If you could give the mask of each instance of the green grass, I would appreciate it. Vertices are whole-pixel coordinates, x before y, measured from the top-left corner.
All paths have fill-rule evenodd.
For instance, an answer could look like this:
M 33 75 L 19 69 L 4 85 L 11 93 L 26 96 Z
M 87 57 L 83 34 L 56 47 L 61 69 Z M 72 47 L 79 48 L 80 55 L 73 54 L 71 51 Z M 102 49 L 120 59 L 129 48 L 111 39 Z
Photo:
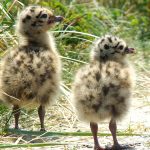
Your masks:
M 42 137 L 51 136 L 92 136 L 92 133 L 90 132 L 51 132 L 35 131 L 30 131 L 22 130 L 10 129 L 6 129 L 6 134 L 16 134 L 27 135 L 38 136 Z M 120 132 L 116 135 L 121 136 L 141 136 L 141 134 L 127 133 Z M 98 133 L 98 136 L 111 136 L 111 134 L 109 133 Z M 145 135 L 144 133 L 143 135 Z
M 38 147 L 47 147 L 56 146 L 65 145 L 69 145 L 65 143 L 35 143 L 33 144 L 0 144 L 0 147 L 1 149 L 6 148 L 25 148 Z

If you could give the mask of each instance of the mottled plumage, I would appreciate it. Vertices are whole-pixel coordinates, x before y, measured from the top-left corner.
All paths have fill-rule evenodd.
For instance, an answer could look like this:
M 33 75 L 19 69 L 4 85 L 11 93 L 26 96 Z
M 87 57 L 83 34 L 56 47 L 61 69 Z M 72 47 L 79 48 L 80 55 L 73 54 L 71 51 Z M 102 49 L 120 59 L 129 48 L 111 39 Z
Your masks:
M 128 48 L 124 41 L 116 37 L 107 35 L 107 36 L 101 38 L 95 42 L 93 49 L 91 52 L 91 58 L 90 63 L 82 67 L 77 73 L 73 86 L 73 100 L 79 119 L 83 120 L 91 124 L 91 128 L 98 128 L 97 123 L 105 119 L 111 119 L 110 124 L 110 130 L 113 130 L 116 120 L 121 118 L 128 110 L 134 82 L 134 72 L 131 65 L 127 60 L 126 55 L 127 54 L 134 52 L 134 48 Z M 95 149 L 101 149 L 97 141 L 95 145 Z M 114 146 L 118 145 L 118 143 L 114 141 Z M 94 129 L 94 134 L 96 132 Z
M 58 17 L 53 15 L 51 11 L 45 8 L 38 6 L 29 6 L 23 10 L 19 16 L 16 29 L 18 34 L 19 39 L 19 43 L 17 47 L 10 50 L 2 60 L 1 71 L 0 85 L 1 87 L 0 98 L 4 101 L 8 102 L 14 106 L 13 111 L 14 109 L 15 121 L 15 128 L 18 128 L 18 120 L 20 112 L 20 107 L 25 107 L 29 108 L 38 107 L 38 111 L 41 122 L 41 130 L 45 130 L 44 128 L 44 124 L 45 106 L 51 105 L 55 100 L 59 90 L 59 84 L 61 72 L 61 65 L 59 55 L 55 47 L 55 43 L 52 35 L 47 32 L 57 21 L 61 21 L 62 17 Z

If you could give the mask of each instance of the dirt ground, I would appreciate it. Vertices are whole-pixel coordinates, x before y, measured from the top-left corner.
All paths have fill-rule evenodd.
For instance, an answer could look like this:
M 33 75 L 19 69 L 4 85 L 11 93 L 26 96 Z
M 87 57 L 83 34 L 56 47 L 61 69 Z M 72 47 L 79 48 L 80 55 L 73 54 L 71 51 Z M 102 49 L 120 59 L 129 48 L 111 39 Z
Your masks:
M 119 136 L 118 139 L 120 144 L 127 145 L 131 147 L 126 149 L 127 150 L 132 150 L 130 149 L 141 150 L 149 150 L 150 148 L 150 122 L 149 118 L 150 114 L 150 110 L 148 105 L 144 105 L 148 102 L 148 99 L 145 99 L 145 102 L 137 99 L 133 99 L 132 104 L 130 111 L 126 117 L 120 122 L 118 124 L 118 130 L 125 133 L 134 133 L 141 134 L 141 136 Z M 86 137 L 78 136 L 70 137 L 72 136 L 47 137 L 43 137 L 43 138 L 39 137 L 23 136 L 24 135 L 18 136 L 11 135 L 4 138 L 6 139 L 0 142 L 3 143 L 9 143 L 7 144 L 14 143 L 16 144 L 21 143 L 45 143 L 49 142 L 60 143 L 65 143 L 68 145 L 62 146 L 41 147 L 29 148 L 12 148 L 14 149 L 18 149 L 25 150 L 23 149 L 44 150 L 49 150 L 47 149 L 56 150 L 92 150 L 93 148 L 93 141 L 92 137 Z M 56 123 L 53 129 L 51 125 L 49 130 L 53 131 L 55 128 L 55 131 L 62 130 L 60 131 L 73 132 L 79 131 L 86 132 L 90 132 L 90 130 L 89 125 L 83 123 L 75 119 L 74 124 L 72 122 L 69 127 L 65 127 L 66 124 L 63 124 L 63 122 L 59 122 L 57 125 Z M 108 146 L 108 147 L 112 145 L 112 137 L 110 136 L 101 136 L 100 138 L 99 136 L 99 141 L 103 147 Z M 106 121 L 107 122 L 102 122 L 99 126 L 99 133 L 109 133 L 108 126 L 108 122 Z M 65 118 L 63 118 L 65 121 L 66 122 Z M 71 117 L 69 120 L 71 121 Z M 37 120 L 38 122 L 38 117 Z

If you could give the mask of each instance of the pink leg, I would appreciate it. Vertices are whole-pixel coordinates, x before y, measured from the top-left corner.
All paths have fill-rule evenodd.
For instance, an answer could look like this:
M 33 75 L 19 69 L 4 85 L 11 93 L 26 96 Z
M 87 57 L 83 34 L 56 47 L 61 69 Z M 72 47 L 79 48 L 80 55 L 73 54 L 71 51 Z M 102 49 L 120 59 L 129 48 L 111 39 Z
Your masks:
M 105 150 L 101 147 L 100 147 L 97 136 L 98 128 L 98 124 L 93 122 L 90 122 L 91 131 L 93 136 L 94 142 L 94 150 Z
M 116 121 L 115 119 L 111 119 L 109 124 L 109 128 L 111 132 L 113 139 L 114 145 L 113 143 L 112 150 L 121 150 L 121 147 L 118 142 L 116 135 L 117 128 Z

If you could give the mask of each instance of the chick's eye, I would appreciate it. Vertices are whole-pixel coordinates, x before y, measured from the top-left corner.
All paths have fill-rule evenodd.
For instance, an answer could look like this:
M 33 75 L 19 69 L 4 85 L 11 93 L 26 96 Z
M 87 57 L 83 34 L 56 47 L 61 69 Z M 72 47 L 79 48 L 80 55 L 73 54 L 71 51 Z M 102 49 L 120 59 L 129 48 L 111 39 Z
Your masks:
M 117 48 L 121 50 L 123 49 L 123 46 L 121 45 Z
M 43 14 L 43 16 L 42 14 L 40 18 L 47 18 L 47 14 Z
M 105 49 L 109 49 L 109 47 L 106 43 L 104 46 Z

